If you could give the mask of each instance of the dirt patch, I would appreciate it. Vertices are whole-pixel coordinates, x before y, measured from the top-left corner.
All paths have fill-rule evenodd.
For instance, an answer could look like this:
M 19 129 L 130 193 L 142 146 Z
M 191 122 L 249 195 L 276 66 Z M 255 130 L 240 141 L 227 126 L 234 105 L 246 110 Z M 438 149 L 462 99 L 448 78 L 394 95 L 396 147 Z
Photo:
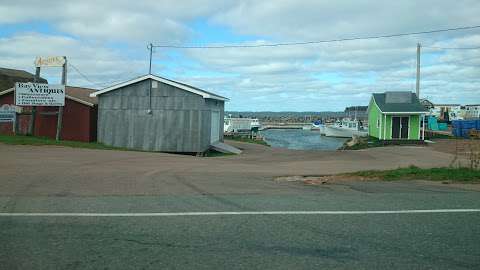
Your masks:
M 373 177 L 363 177 L 348 175 L 327 175 L 323 176 L 287 176 L 279 177 L 275 178 L 275 181 L 280 182 L 297 182 L 302 183 L 305 185 L 320 185 L 338 182 L 351 181 L 371 181 L 380 180 L 379 178 Z
M 429 147 L 435 150 L 440 152 L 447 153 L 455 155 L 457 153 L 460 155 L 466 155 L 466 151 L 467 152 L 473 147 L 480 144 L 480 140 L 472 140 L 459 138 L 457 139 L 442 139 L 432 140 L 435 142 L 431 144 L 429 144 Z
M 345 182 L 350 182 L 373 181 L 389 181 L 387 180 L 383 180 L 378 177 L 368 177 L 345 174 L 340 174 L 336 175 L 312 176 L 286 176 L 278 177 L 274 179 L 277 182 L 295 182 L 300 183 L 306 185 L 313 185 L 311 186 L 331 184 Z M 452 181 L 448 180 L 442 181 L 435 181 L 423 180 L 420 179 L 416 180 L 407 180 L 410 181 L 422 182 L 423 184 L 438 185 L 448 185 L 454 187 L 463 189 L 468 190 L 480 191 L 480 182 L 474 182 L 466 183 Z

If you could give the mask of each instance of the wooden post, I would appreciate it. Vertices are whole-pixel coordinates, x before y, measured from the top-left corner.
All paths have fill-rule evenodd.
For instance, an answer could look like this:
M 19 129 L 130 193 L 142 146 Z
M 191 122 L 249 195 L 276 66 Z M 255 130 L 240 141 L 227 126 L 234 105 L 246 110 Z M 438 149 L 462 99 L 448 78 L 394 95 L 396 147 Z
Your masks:
M 13 131 L 14 135 L 18 135 L 19 124 L 18 121 L 19 123 L 19 118 L 20 114 L 16 112 L 15 115 L 15 120 L 13 124 Z
M 425 114 L 422 115 L 423 120 L 422 129 L 422 140 L 425 140 Z
M 63 118 L 63 111 L 64 107 L 63 106 L 59 106 L 59 109 L 57 117 L 57 122 L 56 137 L 56 141 L 59 141 L 61 138 L 61 134 Z M 66 92 L 67 74 L 67 59 L 68 58 L 64 57 L 65 61 L 63 65 L 62 74 L 62 79 L 61 84 L 64 85 L 65 85 L 65 90 Z
M 32 106 L 31 114 L 30 119 L 27 135 L 34 135 L 35 126 L 36 116 L 36 106 Z M 39 81 L 40 75 L 40 67 L 36 67 L 36 70 L 34 78 L 34 83 L 36 83 Z

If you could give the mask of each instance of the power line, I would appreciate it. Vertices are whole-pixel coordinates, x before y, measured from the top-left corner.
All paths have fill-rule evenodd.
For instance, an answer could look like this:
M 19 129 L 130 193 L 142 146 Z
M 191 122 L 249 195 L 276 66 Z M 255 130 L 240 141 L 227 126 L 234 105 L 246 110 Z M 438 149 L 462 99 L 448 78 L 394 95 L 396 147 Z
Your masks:
M 77 67 L 70 63 L 68 63 L 70 67 L 71 66 L 74 70 L 75 69 L 76 72 L 87 81 L 94 85 L 96 85 L 102 87 L 104 86 L 99 83 L 95 82 L 91 80 L 77 68 Z
M 460 60 L 444 61 L 437 61 L 433 63 L 424 65 L 425 66 L 432 66 L 445 65 L 456 64 L 461 63 L 469 65 L 477 65 L 475 64 L 466 63 L 469 61 L 480 59 L 480 57 L 473 57 L 471 58 L 465 58 Z
M 480 49 L 480 47 L 444 47 L 428 46 L 423 46 L 422 44 L 422 47 L 427 48 L 443 50 L 473 50 Z
M 95 85 L 101 88 L 103 88 L 110 85 L 120 83 L 125 81 L 125 79 L 117 79 L 108 81 L 100 82 L 95 82 L 87 77 L 84 73 L 80 71 L 77 67 L 70 63 L 68 63 L 77 73 L 87 81 L 91 83 L 89 84 Z
M 152 47 L 162 48 L 181 49 L 212 49 L 235 48 L 246 48 L 269 47 L 287 46 L 308 45 L 326 43 L 338 42 L 360 40 L 366 40 L 386 38 L 399 37 L 404 36 L 419 35 L 436 33 L 453 31 L 468 30 L 473 29 L 480 28 L 480 25 L 473 26 L 469 26 L 453 28 L 441 29 L 425 31 L 400 33 L 380 35 L 374 36 L 356 37 L 336 39 L 323 40 L 315 41 L 295 42 L 275 43 L 266 44 L 244 45 L 228 45 L 206 46 L 196 46 L 168 45 L 152 45 Z

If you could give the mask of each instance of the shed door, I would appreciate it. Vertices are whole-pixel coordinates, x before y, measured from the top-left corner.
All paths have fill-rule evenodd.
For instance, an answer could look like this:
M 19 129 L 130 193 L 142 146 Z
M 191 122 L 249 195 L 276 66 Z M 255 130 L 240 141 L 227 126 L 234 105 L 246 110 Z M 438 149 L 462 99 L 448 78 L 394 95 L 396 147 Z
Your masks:
M 212 143 L 216 142 L 220 140 L 220 112 L 218 111 L 212 111 L 211 116 L 211 137 L 210 142 Z
M 392 117 L 392 139 L 399 139 L 400 137 L 400 117 Z
M 396 116 L 392 117 L 392 139 L 408 139 L 409 119 L 409 117 L 394 117 Z
M 404 139 L 408 139 L 409 123 L 409 117 L 402 117 L 401 120 L 401 138 Z

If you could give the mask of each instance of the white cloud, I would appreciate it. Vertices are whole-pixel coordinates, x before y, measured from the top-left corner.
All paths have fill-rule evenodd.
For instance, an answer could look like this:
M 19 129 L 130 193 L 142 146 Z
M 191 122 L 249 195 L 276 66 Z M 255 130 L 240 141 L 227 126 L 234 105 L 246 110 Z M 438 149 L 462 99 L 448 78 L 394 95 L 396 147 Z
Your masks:
M 228 2 L 212 4 L 215 1 L 201 0 L 184 0 L 180 1 L 170 0 L 155 0 L 135 2 L 128 0 L 104 0 L 100 1 L 94 0 L 70 1 L 49 0 L 7 1 L 0 4 L 0 24 L 6 24 L 41 21 L 53 24 L 55 28 L 66 33 L 80 37 L 102 40 L 129 42 L 140 42 L 145 43 L 149 41 L 176 43 L 183 42 L 191 34 L 186 22 L 201 16 L 205 16 L 217 9 L 225 6 Z
M 19 32 L 0 39 L 0 65 L 32 70 L 32 61 L 36 55 L 67 55 L 75 65 L 89 77 L 100 82 L 126 79 L 147 72 L 146 44 L 151 41 L 163 44 L 203 43 L 193 39 L 200 36 L 192 26 L 194 21 L 207 21 L 212 28 L 225 27 L 236 34 L 254 37 L 247 44 L 319 40 L 427 30 L 479 24 L 480 2 L 475 0 L 445 1 L 360 1 L 286 0 L 264 1 L 245 0 L 241 1 L 185 0 L 143 1 L 136 3 L 127 0 L 85 1 L 8 1 L 0 3 L 0 26 L 22 23 L 43 22 L 52 27 L 55 33 L 43 34 Z M 427 46 L 444 47 L 480 47 L 480 29 L 387 39 L 364 40 L 303 46 L 264 48 L 193 50 L 178 51 L 178 57 L 169 57 L 168 50 L 157 50 L 154 66 L 160 75 L 169 70 L 175 78 L 232 98 L 227 109 L 273 110 L 342 110 L 344 106 L 367 104 L 370 93 L 388 90 L 413 90 L 415 86 L 415 46 L 418 41 Z M 436 102 L 480 102 L 480 50 L 440 50 L 422 48 L 422 93 Z M 71 70 L 72 83 L 83 85 L 90 84 Z M 230 43 L 229 37 L 217 43 Z
M 67 61 L 79 69 L 91 81 L 88 81 L 84 78 L 73 68 L 69 67 L 68 78 L 69 85 L 81 85 L 96 88 L 100 88 L 109 82 L 125 80 L 137 75 L 146 73 L 147 68 L 146 62 L 127 58 L 120 52 L 107 48 L 86 44 L 73 38 L 61 36 L 44 35 L 35 33 L 26 33 L 8 38 L 0 38 L 0 66 L 5 67 L 22 69 L 34 73 L 34 67 L 33 62 L 36 56 L 61 55 L 67 55 Z M 42 75 L 48 79 L 58 81 L 60 78 L 60 70 L 57 68 L 43 68 Z

